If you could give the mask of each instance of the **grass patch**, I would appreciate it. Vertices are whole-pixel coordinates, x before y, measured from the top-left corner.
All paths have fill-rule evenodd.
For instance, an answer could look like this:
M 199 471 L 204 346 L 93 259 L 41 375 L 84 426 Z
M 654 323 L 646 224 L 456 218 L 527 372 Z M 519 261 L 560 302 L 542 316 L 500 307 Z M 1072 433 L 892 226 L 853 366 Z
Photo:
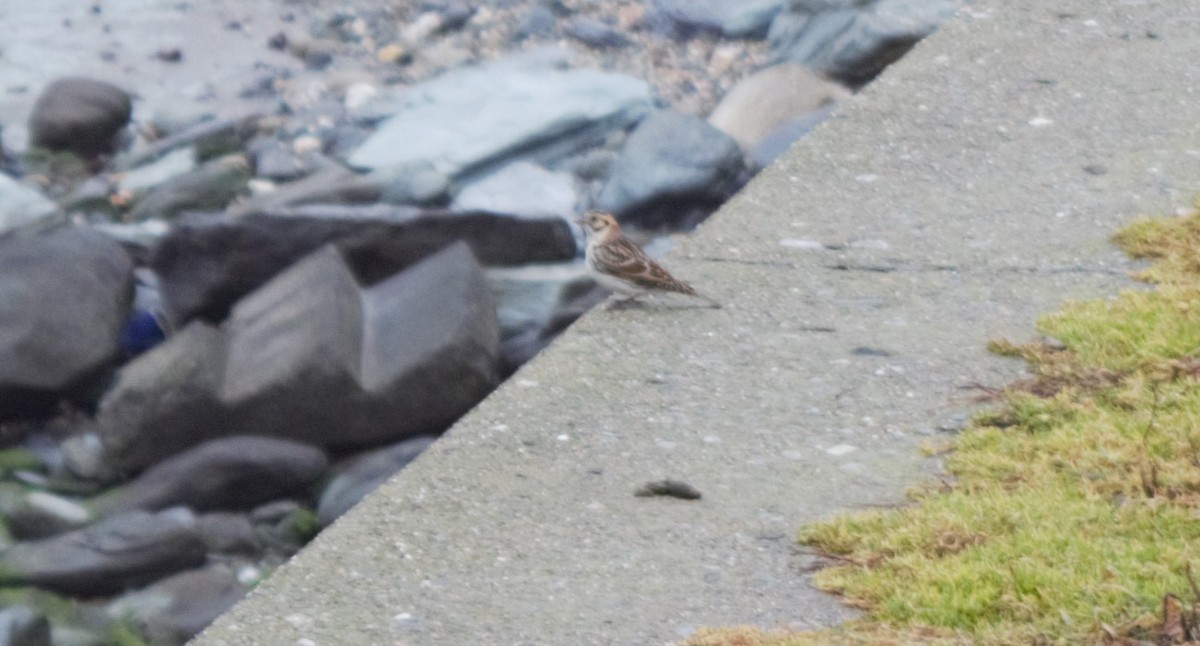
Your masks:
M 1200 217 L 1139 219 L 1113 238 L 1130 255 L 1156 260 L 1139 277 L 1154 284 L 1153 290 L 1128 290 L 1109 300 L 1074 303 L 1038 321 L 1039 329 L 1062 345 L 995 343 L 992 350 L 1026 358 L 1033 376 L 1005 389 L 1001 409 L 982 414 L 957 438 L 946 462 L 953 482 L 913 493 L 914 506 L 847 515 L 803 528 L 800 541 L 828 555 L 836 564 L 815 574 L 815 585 L 842 595 L 848 604 L 866 610 L 864 617 L 828 631 L 791 633 L 742 628 L 702 630 L 686 642 L 691 646 L 719 644 L 905 644 L 1121 643 L 1128 638 L 1153 639 L 1168 632 L 1160 618 L 1168 592 L 1192 595 L 1188 567 L 1200 561 L 1200 309 Z

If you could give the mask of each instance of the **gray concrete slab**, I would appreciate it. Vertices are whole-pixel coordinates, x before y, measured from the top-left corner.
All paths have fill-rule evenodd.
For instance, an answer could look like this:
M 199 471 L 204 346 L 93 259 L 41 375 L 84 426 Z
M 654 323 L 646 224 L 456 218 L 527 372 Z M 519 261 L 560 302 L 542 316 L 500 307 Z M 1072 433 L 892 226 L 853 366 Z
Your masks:
M 1200 182 L 1200 5 L 1189 1 L 1133 2 L 994 0 L 975 4 L 914 51 L 756 180 L 666 260 L 678 274 L 727 304 L 725 310 L 646 309 L 591 313 L 457 425 L 425 455 L 330 529 L 197 640 L 198 644 L 650 644 L 674 641 L 701 624 L 829 625 L 850 615 L 832 598 L 812 591 L 793 551 L 795 531 L 802 523 L 843 511 L 903 501 L 903 490 L 934 466 L 916 451 L 923 434 L 972 407 L 970 384 L 1001 385 L 1021 372 L 1021 364 L 986 354 L 990 337 L 1031 338 L 1036 317 L 1070 298 L 1097 297 L 1128 286 L 1129 263 L 1106 242 L 1116 227 L 1136 213 L 1164 213 L 1189 203 Z M 632 496 L 641 483 L 664 478 L 684 479 L 705 494 L 699 502 Z

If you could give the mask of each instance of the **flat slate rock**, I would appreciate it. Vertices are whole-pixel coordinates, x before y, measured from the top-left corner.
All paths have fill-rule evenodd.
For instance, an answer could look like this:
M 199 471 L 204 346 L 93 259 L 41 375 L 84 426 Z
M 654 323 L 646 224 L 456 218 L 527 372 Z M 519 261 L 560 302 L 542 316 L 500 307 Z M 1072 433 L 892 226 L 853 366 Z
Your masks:
M 538 58 L 529 63 L 518 57 L 480 67 L 456 71 L 406 89 L 394 112 L 348 159 L 351 166 L 362 169 L 425 163 L 450 176 L 458 176 L 505 155 L 598 124 L 607 128 L 623 128 L 634 123 L 652 107 L 649 84 L 633 77 L 586 69 L 560 70 L 546 65 Z
M 94 501 L 91 506 L 96 513 L 104 515 L 136 509 L 151 511 L 181 505 L 197 511 L 249 509 L 270 501 L 294 496 L 302 500 L 328 469 L 328 459 L 323 451 L 305 444 L 276 438 L 243 436 L 213 440 L 149 468 L 136 479 Z
M 200 565 L 206 558 L 204 544 L 196 530 L 176 518 L 142 512 L 132 512 L 113 517 L 86 528 L 44 540 L 18 543 L 0 553 L 0 583 L 12 585 L 32 585 L 78 596 L 95 596 L 108 594 L 156 580 L 167 574 Z
M 575 185 L 575 179 L 568 173 L 551 171 L 529 161 L 518 161 L 506 165 L 462 188 L 451 204 L 451 210 L 466 212 L 479 211 L 538 218 L 571 218 L 578 210 L 577 203 L 579 199 Z

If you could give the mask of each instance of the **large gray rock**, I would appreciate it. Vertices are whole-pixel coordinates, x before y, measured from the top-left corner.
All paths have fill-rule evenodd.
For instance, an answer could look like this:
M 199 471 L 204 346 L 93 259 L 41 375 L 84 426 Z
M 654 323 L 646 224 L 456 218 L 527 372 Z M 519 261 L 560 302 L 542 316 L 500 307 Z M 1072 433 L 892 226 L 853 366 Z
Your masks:
M 798 63 L 826 76 L 838 79 L 852 86 L 862 85 L 877 76 L 885 67 L 901 57 L 917 42 L 929 34 L 966 4 L 965 0 L 809 0 L 792 0 L 789 9 L 778 16 L 772 24 L 769 37 L 774 60 Z
M 135 471 L 217 435 L 217 430 L 228 424 L 228 412 L 217 397 L 224 371 L 226 340 L 222 330 L 195 321 L 152 350 L 144 353 L 121 369 L 117 383 L 101 400 L 97 414 L 99 447 L 103 459 L 94 459 L 90 451 L 68 451 L 68 457 L 78 454 L 88 455 L 87 464 L 99 464 L 100 468 Z M 77 460 L 68 460 L 72 470 L 85 476 L 110 475 L 105 473 L 94 474 L 95 467 L 76 467 Z M 110 456 L 123 456 L 121 460 L 113 460 Z
M 380 397 L 364 405 L 353 425 L 343 425 L 350 445 L 376 444 L 419 435 L 439 433 L 484 397 L 497 383 L 496 368 L 499 338 L 495 304 L 482 271 L 467 245 L 459 242 L 406 271 L 367 290 L 365 297 L 365 326 L 368 331 L 363 337 L 360 379 L 365 390 Z
M 574 258 L 576 243 L 569 224 L 559 218 L 523 219 L 480 213 L 447 214 L 400 207 L 377 206 L 360 208 L 324 206 L 244 216 L 236 219 L 196 218 L 176 226 L 156 247 L 150 264 L 159 277 L 167 316 L 177 325 L 197 317 L 212 321 L 224 320 L 234 302 L 263 284 L 296 261 L 330 242 L 342 252 L 360 280 L 369 285 L 404 269 L 456 241 L 465 241 L 482 264 L 503 266 Z
M 366 447 L 441 431 L 484 396 L 496 383 L 498 332 L 494 304 L 479 266 L 466 244 L 458 243 L 367 289 L 360 288 L 339 252 L 328 246 L 312 254 L 237 304 L 224 328 L 216 329 L 197 323 L 130 363 L 98 408 L 97 429 L 111 463 L 128 470 L 138 470 L 208 439 L 231 435 L 268 435 L 334 448 Z
M 261 437 L 244 436 L 213 440 L 153 466 L 133 481 L 93 501 L 92 506 L 96 513 L 104 515 L 136 509 L 152 511 L 182 504 L 196 511 L 249 509 L 272 500 L 288 497 L 307 498 L 310 490 L 325 473 L 329 465 L 325 452 L 311 446 L 287 440 Z
M 351 166 L 367 169 L 418 163 L 430 164 L 436 171 L 455 177 L 518 151 L 524 154 L 556 138 L 585 136 L 589 142 L 599 140 L 612 129 L 629 127 L 651 108 L 650 86 L 637 78 L 591 70 L 561 70 L 539 57 L 519 57 L 480 67 L 456 71 L 407 89 L 393 108 L 393 113 L 370 138 L 349 156 Z
M 678 37 L 689 36 L 694 32 L 713 32 L 734 38 L 761 38 L 766 35 L 772 20 L 783 8 L 784 0 L 649 0 L 646 21 L 655 29 Z
M 628 138 L 614 163 L 611 176 L 596 199 L 596 207 L 629 219 L 670 221 L 673 215 L 696 203 L 713 204 L 721 202 L 731 194 L 744 167 L 743 156 L 736 142 L 724 133 L 700 119 L 671 110 L 662 110 L 646 118 Z
M 578 197 L 572 176 L 567 173 L 550 171 L 536 164 L 525 161 L 517 161 L 499 168 L 497 171 L 465 185 L 450 205 L 452 210 L 465 212 L 482 211 L 529 217 L 557 217 L 570 218 L 577 210 Z
M 0 646 L 51 646 L 51 635 L 49 622 L 45 615 L 27 606 L 19 605 L 0 610 Z
M 117 352 L 117 343 L 133 294 L 132 262 L 120 245 L 103 234 L 83 228 L 65 228 L 47 234 L 11 236 L 0 240 L 0 419 L 42 413 L 60 397 L 105 367 Z
M 247 591 L 228 567 L 216 566 L 179 573 L 164 579 L 144 589 L 128 593 L 111 602 L 106 608 L 107 614 L 115 620 L 131 622 L 136 631 L 151 644 L 162 645 L 182 644 L 197 634 L 244 596 Z
M 338 473 L 322 491 L 317 508 L 318 521 L 323 526 L 327 526 L 355 505 L 365 496 L 416 458 L 433 443 L 434 437 L 416 437 L 392 446 L 363 454 L 338 468 Z
M 86 78 L 69 77 L 57 80 L 45 88 L 35 104 L 31 114 L 29 126 L 33 145 L 51 150 L 72 152 L 84 157 L 113 152 L 115 136 L 128 122 L 132 113 L 132 99 L 127 92 L 110 84 Z
M 86 528 L 45 540 L 19 543 L 0 553 L 0 585 L 32 585 L 79 596 L 92 596 L 108 594 L 153 581 L 167 574 L 200 565 L 205 561 L 204 543 L 194 528 L 173 517 L 142 512 L 133 512 L 116 516 Z
M 21 183 L 0 171 L 0 238 L 11 231 L 49 221 L 59 212 L 60 207 L 36 189 Z

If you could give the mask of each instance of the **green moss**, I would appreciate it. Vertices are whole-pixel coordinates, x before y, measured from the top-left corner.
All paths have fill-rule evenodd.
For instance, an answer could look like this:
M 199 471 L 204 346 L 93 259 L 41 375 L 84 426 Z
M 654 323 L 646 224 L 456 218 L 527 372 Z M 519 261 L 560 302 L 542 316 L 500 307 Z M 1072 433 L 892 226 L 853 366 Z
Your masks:
M 0 473 L 21 470 L 40 470 L 42 467 L 42 463 L 32 451 L 22 448 L 12 448 L 10 449 L 0 450 Z
M 799 540 L 830 555 L 837 564 L 816 574 L 817 586 L 843 595 L 848 604 L 867 610 L 863 618 L 832 630 L 781 635 L 731 629 L 697 633 L 694 646 L 729 637 L 729 643 L 762 644 L 857 643 L 1088 643 L 1100 641 L 1105 631 L 1133 634 L 1155 623 L 1165 593 L 1191 594 L 1185 571 L 1200 558 L 1200 426 L 1200 217 L 1137 220 L 1114 238 L 1129 254 L 1157 261 L 1138 276 L 1155 284 L 1152 290 L 1128 290 L 1109 300 L 1074 303 L 1040 320 L 1039 330 L 1061 341 L 1066 348 L 996 342 L 992 351 L 1028 360 L 1033 377 L 1014 384 L 1003 394 L 1004 408 L 982 414 L 957 439 L 946 464 L 955 484 L 917 492 L 911 507 L 846 515 L 803 528 Z
M 53 622 L 74 622 L 78 619 L 79 611 L 78 604 L 70 599 L 45 590 L 31 587 L 0 587 L 0 609 L 20 605 L 35 608 Z
M 148 643 L 133 626 L 130 621 L 123 620 L 111 622 L 105 631 L 105 643 L 114 646 L 147 646 Z

